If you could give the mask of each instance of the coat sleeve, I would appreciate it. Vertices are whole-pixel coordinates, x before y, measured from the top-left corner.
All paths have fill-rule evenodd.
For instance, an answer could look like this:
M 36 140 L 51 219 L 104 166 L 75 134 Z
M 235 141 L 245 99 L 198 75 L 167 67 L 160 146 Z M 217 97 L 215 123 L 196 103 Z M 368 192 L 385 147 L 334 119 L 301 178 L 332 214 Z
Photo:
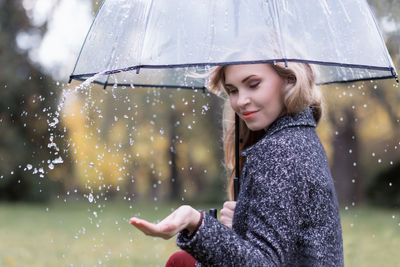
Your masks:
M 250 241 L 243 239 L 230 229 L 219 222 L 208 214 L 204 212 L 204 216 L 202 224 L 193 238 L 189 239 L 186 232 L 179 232 L 177 239 L 177 245 L 182 249 L 194 256 L 198 262 L 206 266 L 279 266 L 276 255 L 265 255 L 264 252 L 254 246 Z
M 252 168 L 253 172 L 246 177 L 251 184 L 248 192 L 250 202 L 243 214 L 248 217 L 245 221 L 236 223 L 245 223 L 245 237 L 240 236 L 235 232 L 207 214 L 204 214 L 204 220 L 194 237 L 190 239 L 182 232 L 178 235 L 177 245 L 195 257 L 198 261 L 207 266 L 282 266 L 288 259 L 286 258 L 291 247 L 288 243 L 295 242 L 295 226 L 298 216 L 296 207 L 296 187 L 292 184 L 294 180 L 293 160 L 286 157 L 286 159 L 279 158 L 279 163 L 267 173 L 266 168 Z M 255 161 L 251 164 L 261 164 Z M 239 201 L 236 208 L 238 209 Z

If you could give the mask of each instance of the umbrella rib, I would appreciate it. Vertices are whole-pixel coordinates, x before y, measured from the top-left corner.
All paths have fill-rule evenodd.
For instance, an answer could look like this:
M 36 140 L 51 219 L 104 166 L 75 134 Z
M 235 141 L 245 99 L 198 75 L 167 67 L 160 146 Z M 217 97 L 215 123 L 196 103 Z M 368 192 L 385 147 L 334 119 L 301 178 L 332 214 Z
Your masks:
M 148 26 L 151 14 L 150 15 L 153 5 L 154 1 L 152 0 L 151 0 L 149 8 L 147 13 L 145 25 L 144 30 L 144 34 L 142 44 L 140 50 L 141 48 L 139 59 L 138 57 L 139 61 L 138 68 L 136 68 L 136 74 L 139 74 L 140 68 L 140 64 L 142 59 L 145 41 L 146 39 Z
M 92 28 L 95 23 L 100 12 L 105 3 L 105 1 L 103 1 L 96 14 L 95 18 L 94 18 L 92 23 L 87 33 L 84 41 L 79 52 L 78 56 L 73 69 L 72 73 L 74 73 L 78 64 L 79 61 L 84 48 L 87 41 L 88 37 L 91 32 Z M 72 80 L 71 75 L 68 83 L 71 83 Z
M 381 39 L 381 48 L 385 54 L 386 55 L 386 59 L 389 65 L 393 65 L 393 63 L 389 54 L 388 50 L 382 45 L 386 43 L 385 42 L 381 32 L 376 21 L 375 16 L 374 16 L 370 7 L 368 4 L 366 4 L 367 8 L 367 9 L 370 13 L 373 21 L 375 25 L 377 31 Z M 396 79 L 397 83 L 398 82 L 398 78 L 397 78 Z M 397 76 L 396 74 L 396 78 Z
M 279 11 L 276 0 L 273 0 L 272 2 L 273 8 L 274 14 L 275 12 L 276 21 L 277 25 L 276 25 L 279 32 L 279 40 L 282 54 L 283 60 L 285 64 L 285 67 L 288 67 L 288 63 L 286 53 L 285 43 L 284 42 L 282 32 L 281 23 Z

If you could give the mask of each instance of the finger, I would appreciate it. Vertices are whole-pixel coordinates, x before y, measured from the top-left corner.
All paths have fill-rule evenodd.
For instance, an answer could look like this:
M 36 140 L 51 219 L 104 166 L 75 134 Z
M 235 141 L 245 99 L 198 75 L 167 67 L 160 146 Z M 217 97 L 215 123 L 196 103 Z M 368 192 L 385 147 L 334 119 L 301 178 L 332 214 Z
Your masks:
M 226 225 L 230 223 L 228 219 L 225 217 L 221 217 L 220 221 L 221 221 L 222 224 Z
M 221 217 L 228 217 L 232 218 L 234 214 L 234 211 L 229 209 L 225 209 L 225 208 L 221 210 L 220 213 Z
M 143 232 L 148 235 L 157 236 L 159 236 L 162 232 L 159 226 L 142 219 L 136 218 L 131 218 L 130 221 L 130 223 Z
M 221 223 L 226 226 L 230 228 L 231 230 L 232 228 L 232 220 L 228 219 L 224 218 L 226 219 L 221 219 Z
M 226 201 L 225 203 L 224 201 L 223 208 L 225 208 L 229 209 L 234 210 L 236 206 L 236 201 Z
M 168 239 L 172 237 L 179 232 L 179 228 L 178 231 L 176 225 L 170 223 L 162 222 L 158 223 L 157 225 L 138 218 L 131 218 L 129 222 L 145 234 L 151 236 L 160 237 L 166 239 Z

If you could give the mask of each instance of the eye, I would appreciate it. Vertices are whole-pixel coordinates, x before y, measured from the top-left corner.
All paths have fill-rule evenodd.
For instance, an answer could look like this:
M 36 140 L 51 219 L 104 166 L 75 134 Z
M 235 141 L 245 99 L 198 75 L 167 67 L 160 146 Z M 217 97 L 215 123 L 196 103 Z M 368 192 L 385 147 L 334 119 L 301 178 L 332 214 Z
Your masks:
M 255 82 L 251 82 L 249 85 L 249 87 L 255 89 L 253 88 L 257 88 L 260 83 L 260 81 L 253 81 Z
M 227 90 L 228 94 L 231 95 L 235 94 L 239 91 L 235 88 L 231 88 Z
M 237 93 L 238 89 L 237 91 L 237 88 L 230 86 L 226 86 L 225 89 L 228 95 L 234 94 Z

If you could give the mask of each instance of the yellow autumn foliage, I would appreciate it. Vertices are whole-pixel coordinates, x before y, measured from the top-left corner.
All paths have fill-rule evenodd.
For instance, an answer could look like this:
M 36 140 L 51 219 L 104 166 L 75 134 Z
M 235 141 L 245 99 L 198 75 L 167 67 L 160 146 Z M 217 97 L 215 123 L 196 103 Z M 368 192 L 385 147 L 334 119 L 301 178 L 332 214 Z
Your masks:
M 69 94 L 66 100 L 63 112 L 63 124 L 67 127 L 70 140 L 70 151 L 74 164 L 75 178 L 80 186 L 90 190 L 100 190 L 112 188 L 121 184 L 126 174 L 123 168 L 123 157 L 112 144 L 116 141 L 120 141 L 124 133 L 123 126 L 120 122 L 112 126 L 113 135 L 111 142 L 107 142 L 99 137 L 99 134 L 89 127 L 89 123 L 85 116 L 87 112 L 83 109 L 84 103 L 80 98 L 73 94 Z

